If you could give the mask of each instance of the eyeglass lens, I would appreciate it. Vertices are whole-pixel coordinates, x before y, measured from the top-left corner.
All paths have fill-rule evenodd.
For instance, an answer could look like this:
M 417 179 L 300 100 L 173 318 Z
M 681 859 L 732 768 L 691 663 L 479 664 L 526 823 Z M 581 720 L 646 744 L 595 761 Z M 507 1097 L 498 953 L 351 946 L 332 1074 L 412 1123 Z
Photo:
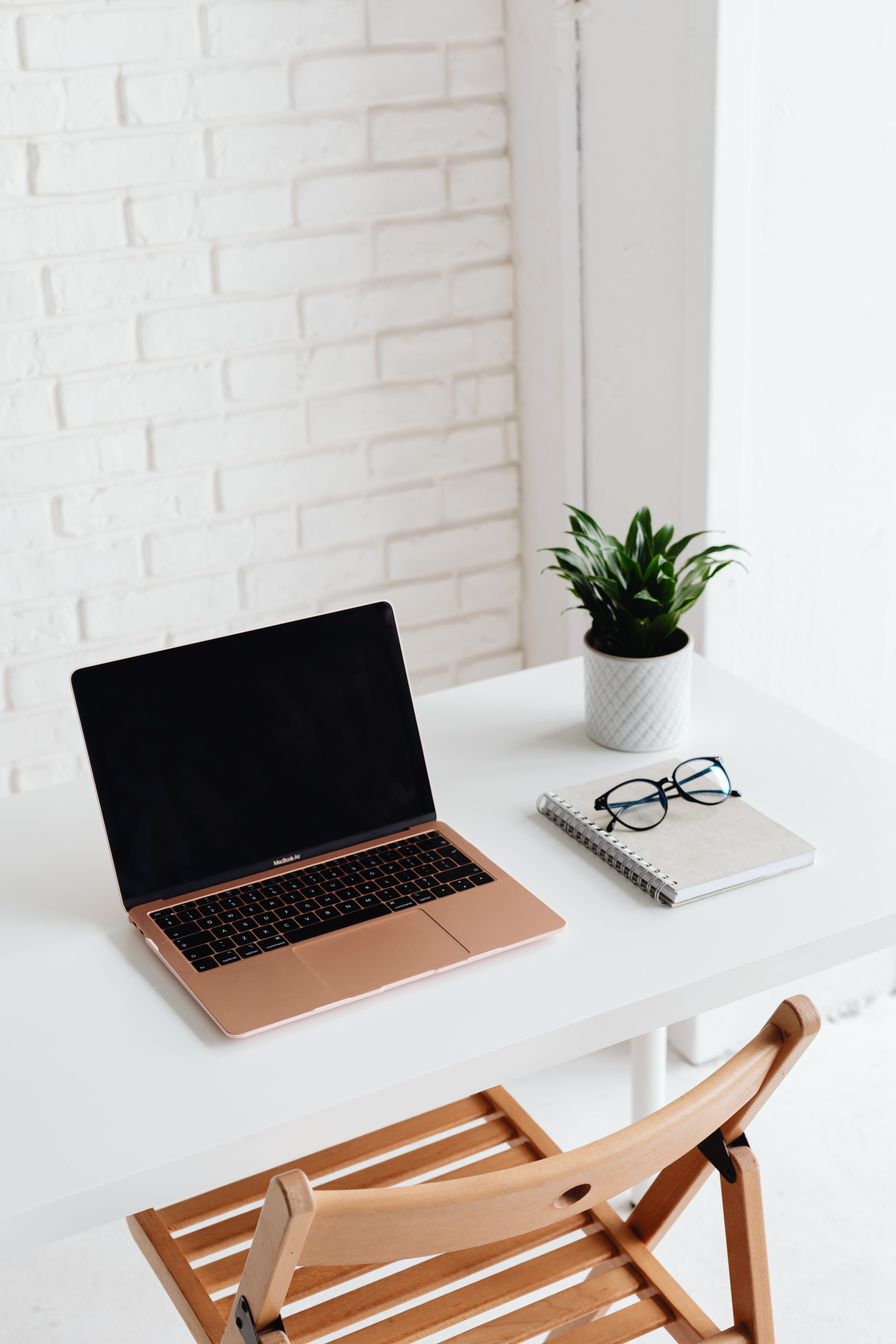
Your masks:
M 731 794 L 731 785 L 726 772 L 720 764 L 708 758 L 693 758 L 679 764 L 673 773 L 673 779 L 679 787 L 691 800 L 707 805 L 714 805 L 722 802 Z
M 665 795 L 652 781 L 641 779 L 633 779 L 617 786 L 607 794 L 606 805 L 609 811 L 626 826 L 633 829 L 648 829 L 658 824 L 664 817 L 667 807 Z

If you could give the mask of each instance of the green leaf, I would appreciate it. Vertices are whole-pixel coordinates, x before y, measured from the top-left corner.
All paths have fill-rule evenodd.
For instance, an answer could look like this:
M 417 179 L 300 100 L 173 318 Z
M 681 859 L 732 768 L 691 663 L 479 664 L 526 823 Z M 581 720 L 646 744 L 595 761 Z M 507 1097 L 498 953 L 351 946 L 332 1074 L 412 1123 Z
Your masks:
M 667 523 L 653 533 L 650 509 L 643 505 L 634 515 L 623 543 L 603 530 L 586 511 L 567 504 L 569 523 L 568 535 L 576 549 L 566 546 L 543 548 L 555 561 L 545 568 L 557 572 L 592 619 L 592 639 L 604 650 L 624 656 L 652 656 L 663 651 L 683 614 L 699 599 L 709 581 L 729 564 L 744 565 L 731 552 L 743 552 L 741 547 L 731 544 L 712 545 L 686 558 L 684 552 L 704 531 L 688 534 L 673 544 L 674 527 Z M 674 565 L 680 556 L 683 560 L 677 573 Z

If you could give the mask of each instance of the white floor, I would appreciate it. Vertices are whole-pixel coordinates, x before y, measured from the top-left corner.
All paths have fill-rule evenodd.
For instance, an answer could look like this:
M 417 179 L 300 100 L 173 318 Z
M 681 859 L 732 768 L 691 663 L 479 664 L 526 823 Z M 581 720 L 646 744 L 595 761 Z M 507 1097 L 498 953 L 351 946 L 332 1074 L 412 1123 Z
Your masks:
M 892 1281 L 896 1256 L 896 1170 L 892 1158 L 896 1126 L 896 996 L 878 1000 L 859 1015 L 824 1024 L 820 1037 L 750 1129 L 750 1139 L 762 1169 L 778 1341 L 782 1344 L 894 1344 Z M 190 1336 L 120 1223 L 102 1227 L 0 1265 L 0 1299 L 4 1303 L 0 1339 L 67 1344 L 189 1344 Z M 627 1123 L 627 1051 L 618 1047 L 524 1079 L 504 1080 L 562 1147 L 572 1147 Z M 662 1245 L 660 1257 L 722 1329 L 730 1323 L 718 1187 L 712 1180 Z M 670 1060 L 670 1093 L 680 1094 L 712 1069 L 693 1068 L 674 1055 Z

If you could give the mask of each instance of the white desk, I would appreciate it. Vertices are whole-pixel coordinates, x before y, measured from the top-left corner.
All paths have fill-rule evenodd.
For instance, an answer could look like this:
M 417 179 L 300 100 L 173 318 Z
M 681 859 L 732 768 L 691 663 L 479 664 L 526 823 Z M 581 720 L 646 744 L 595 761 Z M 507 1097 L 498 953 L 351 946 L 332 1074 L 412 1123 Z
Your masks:
M 862 877 L 864 837 L 889 833 L 890 771 L 887 764 L 698 660 L 692 730 L 680 753 L 720 752 L 743 796 L 820 846 L 815 866 L 672 911 L 658 906 L 535 813 L 538 792 L 674 754 L 620 756 L 590 744 L 582 724 L 580 663 L 561 663 L 432 695 L 417 703 L 439 813 L 567 918 L 569 928 L 559 935 L 243 1041 L 227 1040 L 144 946 L 121 911 L 91 786 L 85 781 L 4 799 L 0 805 L 4 1034 L 0 1252 L 9 1255 L 275 1163 L 494 1083 L 600 1048 L 896 942 L 895 884 Z M 847 819 L 856 795 L 862 798 L 862 822 Z

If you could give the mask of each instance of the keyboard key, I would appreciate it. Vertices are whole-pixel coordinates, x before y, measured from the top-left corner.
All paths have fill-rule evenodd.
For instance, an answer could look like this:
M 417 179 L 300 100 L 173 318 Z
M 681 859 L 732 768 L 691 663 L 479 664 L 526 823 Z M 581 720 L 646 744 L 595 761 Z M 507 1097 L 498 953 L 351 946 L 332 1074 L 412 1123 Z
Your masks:
M 203 900 L 197 903 L 197 911 L 199 915 L 206 916 L 220 913 L 220 908 L 216 901 Z
M 354 910 L 359 908 L 358 904 L 353 900 L 345 900 L 336 903 L 336 910 L 341 914 L 345 914 L 350 913 Z
M 438 871 L 432 862 L 425 862 L 416 866 L 414 872 L 417 874 L 428 876 L 433 875 Z
M 480 886 L 493 881 L 494 879 L 488 874 L 481 870 L 480 872 L 472 874 L 470 879 L 475 885 Z
M 454 889 L 450 884 L 444 883 L 437 886 L 433 889 L 434 895 L 438 897 L 443 897 L 454 893 Z
M 187 936 L 200 931 L 198 923 L 194 920 L 187 920 L 181 922 L 177 929 L 169 934 L 172 938 L 176 937 Z
M 197 961 L 193 963 L 193 969 L 197 971 L 202 972 L 216 968 L 219 964 L 214 957 L 209 957 Z
M 262 908 L 259 902 L 254 900 L 242 906 L 244 915 L 255 915 L 262 912 Z
M 297 911 L 305 913 L 317 910 L 318 906 L 318 900 L 313 899 L 305 899 L 296 902 L 295 907 Z
M 315 913 L 305 913 L 297 917 L 297 923 L 302 927 L 308 927 L 320 923 L 319 916 Z
M 290 932 L 301 927 L 297 918 L 289 917 L 278 921 L 276 925 L 277 931 L 283 933 Z
M 235 930 L 240 932 L 244 932 L 255 928 L 255 919 L 242 915 L 237 919 L 231 921 L 230 927 Z
M 435 867 L 437 870 L 442 872 L 455 869 L 458 866 L 453 859 L 444 859 L 440 858 L 435 861 Z
M 415 903 L 414 899 L 410 896 L 396 896 L 386 897 L 384 901 L 385 905 L 393 911 L 413 907 Z
M 232 949 L 234 941 L 230 938 L 221 938 L 211 942 L 209 945 L 214 953 L 221 953 Z
M 266 938 L 272 937 L 278 935 L 278 928 L 271 922 L 266 921 L 263 923 L 257 923 L 254 933 L 257 941 Z
M 308 883 L 303 888 L 303 897 L 320 897 L 326 894 L 323 887 L 320 883 Z
M 471 889 L 473 888 L 473 883 L 467 879 L 462 879 L 456 880 L 452 879 L 451 885 L 455 891 L 461 891 Z
M 294 892 L 301 889 L 301 884 L 296 878 L 290 878 L 283 881 L 281 885 L 285 892 Z
M 180 916 L 168 910 L 151 912 L 150 918 L 156 923 L 159 928 L 164 929 L 178 927 L 181 922 Z
M 277 948 L 290 946 L 285 938 L 278 934 L 259 939 L 259 945 L 263 951 L 275 950 Z
M 360 907 L 365 908 L 382 904 L 379 896 L 375 894 L 358 895 L 357 902 Z
M 256 943 L 252 942 L 241 946 L 237 949 L 240 958 L 245 959 L 253 956 L 262 954 L 262 950 Z
M 255 940 L 254 931 L 252 932 L 245 932 L 237 934 L 233 940 L 237 947 L 248 946 L 254 944 Z
M 201 931 L 194 934 L 173 937 L 171 940 L 178 949 L 185 952 L 193 948 L 206 945 L 208 940 L 209 936 L 207 931 Z
M 391 913 L 385 905 L 378 904 L 375 906 L 357 910 L 350 914 L 338 916 L 327 922 L 321 922 L 312 927 L 304 928 L 286 935 L 288 942 L 295 944 L 310 938 L 355 925 Z
M 220 905 L 222 912 L 226 912 L 235 910 L 241 908 L 242 902 L 238 896 L 226 896 L 224 897 L 219 897 L 218 904 Z
M 419 891 L 415 893 L 414 899 L 417 904 L 425 903 L 436 899 L 436 895 L 435 891 Z
M 224 965 L 231 964 L 235 962 L 239 962 L 240 957 L 237 951 L 231 950 L 217 955 L 216 960 L 219 965 Z
M 340 913 L 334 905 L 325 905 L 319 909 L 318 913 L 320 920 L 329 920 L 336 917 Z
M 416 893 L 418 889 L 416 882 L 401 882 L 395 889 L 398 895 L 408 895 Z
M 189 962 L 194 962 L 207 958 L 211 956 L 211 948 L 207 945 L 200 945 L 190 949 L 184 950 L 183 954 Z
M 454 869 L 452 873 L 452 880 L 456 880 L 460 878 L 468 878 L 483 871 L 478 865 L 471 863 L 464 863 Z

